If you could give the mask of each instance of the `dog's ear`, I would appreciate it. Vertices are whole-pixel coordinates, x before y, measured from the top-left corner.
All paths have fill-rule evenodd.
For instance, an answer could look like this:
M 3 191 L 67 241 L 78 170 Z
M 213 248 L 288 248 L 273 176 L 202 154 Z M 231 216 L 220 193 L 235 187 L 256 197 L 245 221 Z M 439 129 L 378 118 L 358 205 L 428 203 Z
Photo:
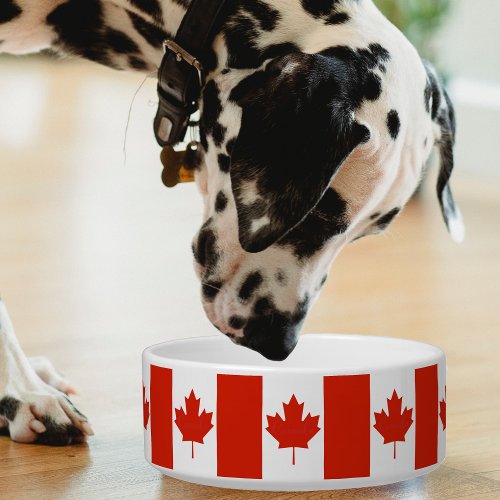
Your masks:
M 443 216 L 449 232 L 452 238 L 457 242 L 462 242 L 465 237 L 465 228 L 461 213 L 454 200 L 450 185 L 450 179 L 454 165 L 454 158 L 453 149 L 455 138 L 455 129 L 456 131 L 454 108 L 446 90 L 443 88 L 443 97 L 446 103 L 442 110 L 438 119 L 441 131 L 441 137 L 439 141 L 440 159 L 440 167 L 437 185 L 437 192 Z
M 465 229 L 461 213 L 454 200 L 450 185 L 450 180 L 454 165 L 454 155 L 453 150 L 456 131 L 456 124 L 454 108 L 448 93 L 431 65 L 425 61 L 426 70 L 428 75 L 427 94 L 427 106 L 433 120 L 439 124 L 440 132 L 438 143 L 440 158 L 440 167 L 437 184 L 437 193 L 443 217 L 451 237 L 457 242 L 462 242 L 465 237 Z
M 242 108 L 241 128 L 232 149 L 230 172 L 233 192 L 238 213 L 239 239 L 243 249 L 249 252 L 260 252 L 276 242 L 302 221 L 320 200 L 342 164 L 355 147 L 369 138 L 369 132 L 367 128 L 355 122 L 346 98 L 347 72 L 341 61 L 317 54 L 306 54 L 298 52 L 279 57 L 268 63 L 265 69 L 243 80 L 231 93 L 231 99 Z

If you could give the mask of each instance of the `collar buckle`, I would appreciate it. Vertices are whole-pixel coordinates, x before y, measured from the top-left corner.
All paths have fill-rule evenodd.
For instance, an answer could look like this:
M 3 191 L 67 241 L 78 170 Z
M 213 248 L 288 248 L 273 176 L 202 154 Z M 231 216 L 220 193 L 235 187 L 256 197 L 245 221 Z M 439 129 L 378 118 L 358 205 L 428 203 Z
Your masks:
M 164 40 L 163 45 L 164 53 L 167 53 L 167 50 L 169 50 L 175 54 L 177 63 L 178 62 L 184 61 L 197 70 L 200 82 L 200 86 L 203 86 L 203 67 L 199 60 L 194 56 L 192 55 L 173 40 Z

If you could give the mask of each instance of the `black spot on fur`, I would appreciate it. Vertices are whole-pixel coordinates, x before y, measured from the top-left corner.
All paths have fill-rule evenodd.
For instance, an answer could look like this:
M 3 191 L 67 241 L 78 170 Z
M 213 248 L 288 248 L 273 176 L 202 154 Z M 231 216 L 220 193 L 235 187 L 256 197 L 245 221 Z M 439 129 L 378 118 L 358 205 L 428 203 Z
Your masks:
M 229 320 L 229 326 L 234 329 L 238 330 L 244 327 L 246 323 L 246 319 L 240 316 L 231 316 Z
M 216 266 L 220 256 L 216 249 L 216 236 L 213 230 L 208 226 L 212 222 L 210 218 L 201 229 L 198 238 L 196 247 L 194 250 L 194 256 L 196 261 L 202 266 L 206 268 L 208 273 Z
M 249 274 L 245 279 L 238 293 L 239 299 L 243 302 L 247 302 L 257 290 L 263 282 L 263 278 L 261 272 L 256 271 Z
M 122 54 L 135 54 L 140 52 L 139 46 L 127 35 L 124 32 L 110 28 L 107 28 L 105 36 L 106 44 L 113 50 L 117 53 Z
M 213 301 L 218 294 L 222 286 L 222 283 L 218 281 L 210 281 L 208 282 L 204 282 L 202 285 L 202 292 L 204 299 L 210 302 Z
M 0 4 L 0 24 L 10 22 L 21 14 L 22 10 L 14 0 L 2 0 Z
M 257 67 L 261 51 L 256 46 L 256 42 L 258 35 L 254 20 L 242 14 L 238 14 L 231 18 L 230 24 L 224 28 L 224 33 L 226 44 L 228 48 L 228 66 L 234 68 L 240 68 L 238 69 Z
M 279 285 L 280 284 L 282 286 L 286 286 L 288 282 L 288 277 L 286 273 L 283 269 L 278 269 L 275 274 L 275 278 Z
M 350 108 L 354 110 L 360 107 L 364 99 L 373 101 L 379 98 L 382 92 L 382 82 L 380 76 L 374 73 L 375 70 L 385 68 L 385 64 L 390 60 L 390 55 L 388 51 L 378 43 L 371 43 L 367 48 L 355 49 L 345 46 L 338 46 L 325 49 L 320 53 L 328 57 L 333 57 L 344 63 L 342 78 L 346 83 L 345 88 L 348 94 L 348 101 L 350 104 Z
M 125 54 L 136 58 L 128 62 L 139 69 L 146 69 L 145 65 L 139 62 L 140 49 L 136 43 L 127 35 L 121 31 L 107 27 L 104 20 L 103 8 L 100 0 L 90 0 L 83 2 L 76 0 L 69 0 L 54 9 L 46 18 L 47 25 L 52 26 L 57 36 L 54 47 L 63 51 L 75 54 L 102 64 L 117 68 L 114 53 Z
M 167 39 L 172 38 L 172 35 L 168 33 L 164 30 L 145 20 L 141 17 L 132 12 L 128 11 L 128 14 L 131 20 L 134 27 L 141 36 L 152 46 L 157 48 L 162 46 L 163 41 Z
M 378 219 L 375 224 L 380 229 L 386 229 L 396 216 L 397 216 L 401 209 L 398 207 L 396 207 L 389 212 Z
M 230 157 L 226 155 L 222 154 L 218 154 L 218 162 L 220 170 L 225 173 L 228 173 L 230 169 Z
M 347 216 L 347 204 L 343 198 L 333 188 L 329 188 L 316 207 L 302 222 L 283 238 L 278 241 L 278 245 L 293 247 L 295 255 L 300 259 L 307 258 L 311 256 L 319 250 L 334 236 L 341 234 L 347 230 L 349 223 Z
M 275 29 L 277 24 L 280 19 L 280 13 L 276 10 L 271 8 L 269 5 L 259 1 L 251 0 L 244 0 L 239 2 L 244 10 L 252 15 L 258 22 L 261 29 L 265 31 L 271 31 Z
M 289 52 L 299 50 L 294 43 L 273 44 L 264 48 L 258 47 L 258 40 L 261 30 L 273 30 L 279 21 L 279 13 L 263 2 L 252 0 L 245 0 L 240 2 L 227 2 L 226 17 L 227 21 L 223 28 L 224 37 L 228 48 L 228 67 L 241 69 L 248 68 L 257 68 L 266 60 Z
M 152 16 L 157 20 L 162 20 L 162 10 L 160 4 L 158 0 L 130 0 L 130 3 L 135 6 L 142 11 Z M 184 6 L 180 1 L 175 2 Z
M 383 47 L 378 43 L 370 43 L 367 48 L 356 49 L 343 45 L 339 45 L 325 49 L 321 53 L 327 56 L 334 56 L 346 62 L 359 64 L 363 70 L 372 70 L 378 67 L 379 65 L 390 61 L 391 57 L 389 51 Z
M 129 56 L 128 59 L 128 64 L 130 67 L 140 71 L 143 71 L 148 69 L 148 67 L 147 63 L 138 57 L 134 56 Z
M 222 104 L 219 97 L 219 93 L 215 81 L 211 80 L 206 85 L 203 91 L 203 111 L 200 122 L 200 127 L 205 135 L 211 135 L 215 144 L 219 147 L 223 142 L 226 130 L 218 121 L 220 115 L 222 111 Z
M 363 86 L 364 96 L 367 99 L 373 101 L 377 100 L 380 96 L 382 92 L 382 82 L 379 76 L 372 73 L 367 75 Z
M 374 220 L 380 217 L 381 215 L 381 213 L 380 212 L 376 212 L 374 213 L 370 216 L 370 220 Z
M 389 132 L 390 135 L 393 140 L 396 140 L 399 134 L 400 128 L 400 121 L 398 113 L 396 110 L 390 110 L 387 116 L 386 122 Z
M 54 446 L 65 446 L 71 444 L 74 440 L 82 437 L 83 433 L 76 427 L 72 424 L 59 424 L 51 418 L 42 416 L 38 419 L 43 423 L 47 430 L 43 433 L 39 434 L 36 441 L 37 444 L 42 444 Z
M 0 415 L 6 418 L 7 420 L 12 421 L 14 420 L 21 405 L 21 402 L 15 398 L 10 396 L 4 396 L 0 401 Z
M 345 88 L 349 90 L 352 107 L 354 110 L 361 105 L 363 99 L 375 100 L 380 96 L 381 90 L 381 78 L 373 72 L 375 70 L 390 59 L 389 52 L 378 44 L 370 44 L 367 48 L 361 49 L 355 49 L 344 46 L 339 46 L 324 50 L 322 54 L 328 57 L 334 57 L 345 63 L 344 69 L 346 73 L 343 77 L 350 82 L 350 86 Z
M 61 48 L 65 51 L 79 55 L 99 63 L 115 67 L 112 59 L 109 55 L 107 43 L 104 35 L 105 29 L 102 5 L 99 0 L 88 0 L 84 2 L 77 0 L 69 0 L 54 9 L 47 17 L 46 23 L 54 29 L 57 36 L 54 46 Z
M 326 19 L 325 23 L 327 24 L 334 25 L 343 24 L 349 21 L 350 17 L 347 13 L 343 12 L 338 12 L 340 13 L 335 13 L 331 15 Z
M 227 206 L 228 200 L 227 196 L 225 195 L 223 191 L 219 191 L 216 198 L 215 204 L 215 208 L 216 212 L 220 213 L 224 211 L 225 210 Z
M 301 0 L 303 8 L 316 19 L 322 19 L 327 24 L 343 24 L 349 20 L 349 16 L 347 13 L 337 10 L 337 6 L 341 4 L 340 0 Z
M 316 18 L 320 18 L 327 15 L 331 13 L 335 6 L 338 2 L 338 0 L 301 0 L 302 6 L 309 14 Z
M 320 289 L 325 283 L 327 281 L 328 275 L 324 275 L 321 280 L 319 286 Z
M 226 127 L 223 126 L 218 122 L 213 125 L 212 130 L 212 138 L 216 147 L 220 147 L 224 141 L 226 131 L 227 131 Z

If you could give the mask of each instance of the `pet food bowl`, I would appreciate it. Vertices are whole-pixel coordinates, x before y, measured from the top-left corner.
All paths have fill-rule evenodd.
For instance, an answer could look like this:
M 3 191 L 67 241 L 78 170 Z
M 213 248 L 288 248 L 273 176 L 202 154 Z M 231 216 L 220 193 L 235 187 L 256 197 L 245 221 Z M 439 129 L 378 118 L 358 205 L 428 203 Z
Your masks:
M 146 459 L 165 475 L 191 482 L 214 486 L 247 489 L 280 491 L 327 490 L 381 485 L 409 479 L 433 471 L 445 457 L 446 398 L 445 389 L 446 366 L 444 352 L 433 346 L 408 340 L 355 335 L 305 334 L 286 361 L 269 361 L 253 351 L 236 345 L 222 335 L 171 341 L 147 348 L 143 354 L 143 392 Z

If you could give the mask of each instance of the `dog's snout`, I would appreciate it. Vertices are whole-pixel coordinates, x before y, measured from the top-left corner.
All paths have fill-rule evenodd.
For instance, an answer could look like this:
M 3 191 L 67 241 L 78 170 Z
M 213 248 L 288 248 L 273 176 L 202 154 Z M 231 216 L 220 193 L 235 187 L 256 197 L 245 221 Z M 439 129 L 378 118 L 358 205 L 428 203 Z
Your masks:
M 240 344 L 258 352 L 268 359 L 276 361 L 281 361 L 287 358 L 294 349 L 297 343 L 305 314 L 300 315 L 287 313 L 282 312 L 274 308 L 272 301 L 266 298 L 258 300 L 255 304 L 254 309 L 254 315 L 247 321 L 243 331 L 243 335 L 239 340 Z
M 300 329 L 293 325 L 274 325 L 269 317 L 257 322 L 252 322 L 249 326 L 244 329 L 244 334 L 239 343 L 244 346 L 258 352 L 266 358 L 275 361 L 282 361 L 286 359 L 294 349 L 297 343 Z

